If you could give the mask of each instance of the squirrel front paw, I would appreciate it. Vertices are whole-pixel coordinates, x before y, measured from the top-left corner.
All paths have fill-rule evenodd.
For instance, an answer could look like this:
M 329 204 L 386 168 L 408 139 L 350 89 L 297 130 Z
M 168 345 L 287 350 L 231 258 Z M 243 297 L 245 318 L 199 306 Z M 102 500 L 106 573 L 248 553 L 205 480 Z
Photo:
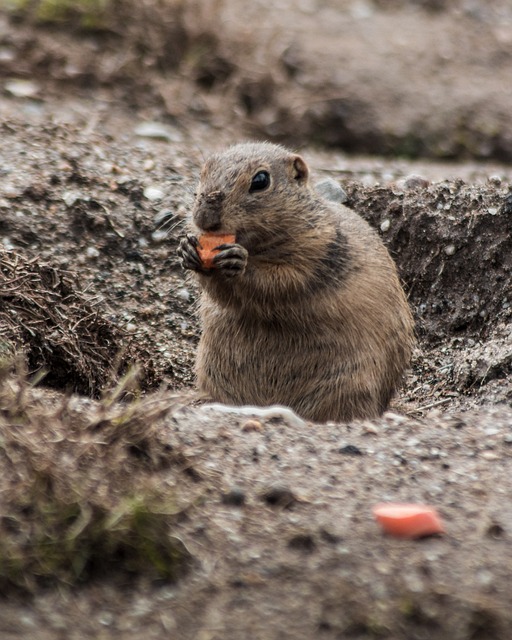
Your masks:
M 188 234 L 180 238 L 179 244 L 177 249 L 177 253 L 181 260 L 182 265 L 184 269 L 188 269 L 199 272 L 203 271 L 202 263 L 198 253 L 198 247 L 199 243 L 197 238 L 194 235 Z
M 248 260 L 248 251 L 241 245 L 234 243 L 222 244 L 217 247 L 218 252 L 213 259 L 213 265 L 214 269 L 218 270 L 227 277 L 234 277 L 242 275 L 245 271 Z
M 211 275 L 215 272 L 220 273 L 228 277 L 235 277 L 243 274 L 247 265 L 248 253 L 246 249 L 240 245 L 235 243 L 227 243 L 221 244 L 215 247 L 215 254 L 212 258 L 211 252 L 207 262 L 201 254 L 201 247 L 199 239 L 195 235 L 188 234 L 180 239 L 177 251 L 179 257 L 180 257 L 183 268 L 195 271 L 204 274 Z

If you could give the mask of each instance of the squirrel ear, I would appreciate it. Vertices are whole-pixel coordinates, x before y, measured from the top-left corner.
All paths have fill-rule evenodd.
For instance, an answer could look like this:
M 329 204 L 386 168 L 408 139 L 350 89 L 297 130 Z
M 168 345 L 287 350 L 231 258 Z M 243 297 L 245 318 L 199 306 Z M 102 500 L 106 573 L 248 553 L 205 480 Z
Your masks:
M 297 156 L 293 156 L 293 176 L 295 180 L 299 183 L 306 183 L 308 179 L 309 175 L 309 171 L 308 167 L 306 163 L 301 156 L 295 155 Z

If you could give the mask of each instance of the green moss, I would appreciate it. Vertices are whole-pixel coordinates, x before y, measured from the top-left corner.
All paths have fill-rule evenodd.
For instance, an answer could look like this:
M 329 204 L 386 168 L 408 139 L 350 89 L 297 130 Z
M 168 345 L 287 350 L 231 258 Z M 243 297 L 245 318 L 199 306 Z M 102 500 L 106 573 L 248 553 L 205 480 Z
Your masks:
M 55 24 L 69 21 L 70 19 L 77 20 L 81 27 L 88 29 L 100 29 L 105 27 L 108 15 L 108 11 L 112 4 L 112 0 L 39 0 L 35 2 L 32 0 L 9 0 L 7 8 L 11 10 L 31 17 L 37 22 Z
M 60 582 L 70 584 L 111 575 L 116 572 L 142 574 L 154 579 L 176 580 L 187 566 L 190 556 L 181 541 L 171 534 L 173 504 L 152 493 L 141 493 L 135 496 L 126 496 L 111 510 L 84 500 L 64 502 L 51 493 L 38 489 L 39 497 L 35 497 L 21 509 L 23 515 L 13 513 L 4 515 L 4 522 L 8 520 L 12 532 L 25 533 L 23 537 L 4 535 L 0 538 L 0 583 L 30 589 L 30 581 L 46 583 Z M 27 528 L 23 521 L 28 518 L 31 525 Z

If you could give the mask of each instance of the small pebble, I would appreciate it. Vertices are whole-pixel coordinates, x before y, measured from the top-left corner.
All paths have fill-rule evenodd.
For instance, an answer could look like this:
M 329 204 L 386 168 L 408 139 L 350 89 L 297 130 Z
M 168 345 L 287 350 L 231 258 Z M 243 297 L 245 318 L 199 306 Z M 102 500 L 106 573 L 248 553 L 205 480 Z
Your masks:
M 133 179 L 128 175 L 122 175 L 116 180 L 116 184 L 119 186 L 123 186 L 125 185 L 129 186 L 133 181 Z M 117 171 L 122 171 L 119 169 L 117 169 Z
M 505 532 L 504 528 L 498 523 L 494 522 L 487 528 L 486 535 L 494 539 L 500 539 L 503 535 Z
M 65 191 L 62 196 L 62 200 L 63 200 L 67 207 L 71 207 L 77 202 L 82 199 L 82 195 L 79 192 L 75 191 Z
M 4 63 L 7 62 L 12 62 L 15 58 L 15 52 L 11 49 L 5 48 L 7 47 L 3 47 L 1 48 L 0 49 L 0 62 Z
M 375 11 L 373 5 L 368 2 L 364 0 L 358 0 L 351 4 L 350 9 L 351 17 L 357 20 L 362 20 L 367 19 L 371 17 Z
M 148 121 L 149 122 L 144 122 L 137 125 L 134 131 L 135 135 L 140 137 L 171 142 L 178 142 L 181 140 L 181 136 L 178 131 L 172 129 L 164 124 L 156 122 Z
M 449 245 L 444 248 L 445 255 L 451 256 L 455 254 L 456 249 L 454 245 Z
M 155 163 L 153 159 L 146 159 L 143 165 L 143 170 L 146 171 L 150 171 L 154 169 L 155 167 Z
M 245 503 L 246 497 L 245 493 L 240 487 L 234 487 L 222 495 L 222 500 L 223 504 L 231 506 L 241 506 Z
M 385 219 L 381 224 L 380 226 L 380 230 L 383 232 L 387 232 L 389 230 L 391 223 L 389 219 Z
M 408 191 L 420 189 L 425 188 L 429 186 L 430 182 L 421 176 L 414 174 L 398 179 L 394 183 L 395 190 L 402 191 Z
M 98 616 L 98 620 L 101 625 L 105 626 L 109 626 L 113 623 L 114 619 L 113 613 L 109 612 L 103 612 Z
M 190 292 L 187 288 L 182 288 L 177 291 L 176 292 L 176 297 L 186 302 L 190 301 Z
M 16 198 L 20 195 L 21 195 L 20 191 L 13 185 L 10 183 L 6 183 L 2 185 L 2 191 L 3 195 L 7 198 Z
M 368 423 L 364 425 L 364 433 L 366 434 L 375 435 L 379 435 L 380 433 L 380 428 L 375 425 L 371 423 Z
M 507 195 L 501 208 L 502 213 L 509 215 L 512 213 L 512 193 L 508 194 L 510 195 Z
M 263 456 L 267 451 L 267 447 L 263 444 L 259 444 L 253 448 L 253 455 L 255 458 L 259 458 Z
M 96 247 L 88 247 L 86 250 L 86 254 L 87 258 L 92 259 L 98 258 L 100 254 L 100 253 Z
M 159 229 L 161 230 L 154 231 L 151 235 L 151 240 L 155 243 L 159 243 L 163 242 L 168 239 L 169 235 L 169 232 L 164 229 Z
M 275 485 L 266 489 L 261 495 L 262 499 L 269 505 L 274 506 L 288 507 L 297 501 L 297 497 L 288 487 L 280 485 Z
M 403 183 L 405 189 L 410 190 L 424 188 L 428 187 L 430 183 L 428 180 L 421 176 L 416 174 L 412 174 L 404 178 Z
M 414 593 L 422 593 L 425 589 L 424 585 L 424 581 L 421 575 L 412 569 L 403 575 L 403 580 L 409 590 Z
M 149 201 L 154 202 L 160 200 L 165 196 L 165 192 L 161 188 L 154 186 L 149 186 L 144 189 L 143 194 Z
M 40 90 L 40 86 L 36 83 L 30 80 L 14 79 L 5 83 L 4 87 L 6 91 L 15 97 L 22 98 L 29 98 L 33 97 L 38 94 Z
M 480 453 L 480 456 L 484 459 L 488 461 L 495 461 L 500 459 L 500 455 L 495 453 L 491 451 L 485 451 Z
M 263 432 L 264 430 L 263 424 L 258 420 L 254 419 L 249 419 L 243 424 L 241 428 L 242 432 Z
M 347 194 L 341 186 L 334 180 L 330 178 L 328 178 L 320 182 L 315 185 L 315 189 L 319 195 L 326 199 L 334 202 L 343 203 L 347 202 L 348 198 Z
M 492 572 L 484 569 L 478 571 L 476 575 L 477 581 L 480 587 L 490 587 L 493 583 L 495 579 Z
M 362 450 L 357 447 L 357 446 L 350 444 L 344 446 L 339 448 L 338 452 L 345 455 L 361 456 L 363 454 Z
M 304 552 L 308 553 L 312 553 L 316 548 L 316 544 L 313 536 L 309 534 L 299 534 L 292 537 L 288 542 L 288 547 L 295 550 Z
M 402 424 L 408 420 L 409 419 L 405 416 L 391 411 L 387 411 L 384 416 L 391 421 L 397 424 Z M 426 385 L 426 388 L 428 388 L 428 385 Z

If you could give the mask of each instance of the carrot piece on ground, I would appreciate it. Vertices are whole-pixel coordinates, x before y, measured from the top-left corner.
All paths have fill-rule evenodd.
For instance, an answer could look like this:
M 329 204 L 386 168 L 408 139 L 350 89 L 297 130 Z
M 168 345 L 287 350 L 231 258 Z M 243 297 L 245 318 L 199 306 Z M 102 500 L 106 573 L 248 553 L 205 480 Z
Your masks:
M 199 256 L 205 269 L 210 269 L 214 268 L 213 259 L 218 252 L 215 247 L 225 244 L 230 244 L 235 242 L 235 235 L 229 234 L 218 234 L 208 233 L 198 237 L 199 245 L 197 248 Z
M 435 508 L 422 504 L 383 503 L 376 505 L 373 509 L 374 516 L 385 532 L 396 537 L 411 538 L 417 538 L 444 532 L 444 527 L 438 514 Z

